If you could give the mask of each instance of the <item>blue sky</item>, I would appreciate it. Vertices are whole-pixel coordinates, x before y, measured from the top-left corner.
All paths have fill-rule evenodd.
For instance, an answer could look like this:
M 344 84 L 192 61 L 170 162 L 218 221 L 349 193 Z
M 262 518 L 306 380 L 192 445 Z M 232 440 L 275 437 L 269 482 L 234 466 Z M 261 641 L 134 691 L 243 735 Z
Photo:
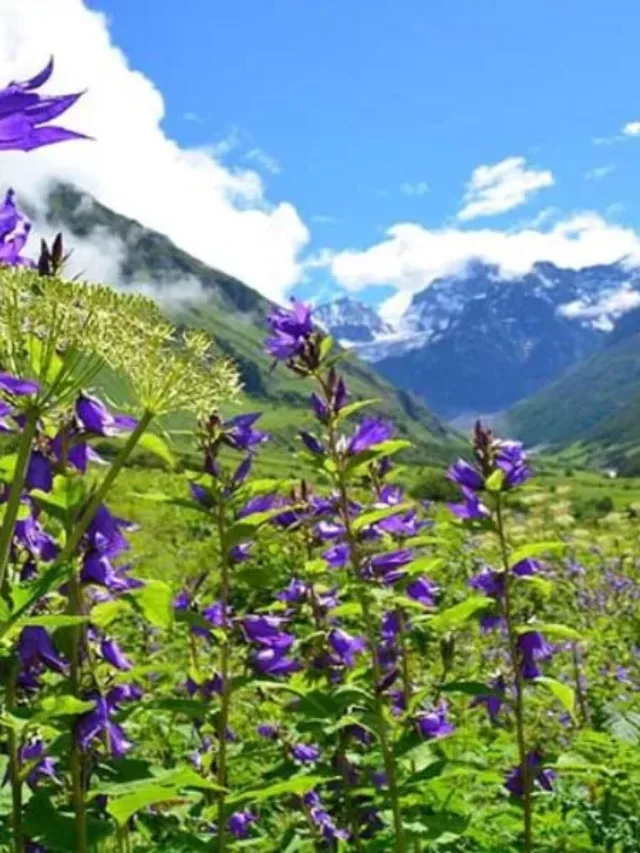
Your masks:
M 88 19 L 79 7 L 105 13 L 110 45 L 123 51 L 129 68 L 142 73 L 164 98 L 163 134 L 186 150 L 203 149 L 232 175 L 251 168 L 261 176 L 260 200 L 238 200 L 235 207 L 292 208 L 308 233 L 293 240 L 297 272 L 263 288 L 257 275 L 250 283 L 279 296 L 350 289 L 374 303 L 401 289 L 404 300 L 439 273 L 451 271 L 485 244 L 487 258 L 513 267 L 518 253 L 529 261 L 542 254 L 574 266 L 612 258 L 617 251 L 635 249 L 640 210 L 635 194 L 640 153 L 640 102 L 637 87 L 637 34 L 640 29 L 640 4 L 631 0 L 536 0 L 446 0 L 235 0 L 84 0 L 23 0 L 22 5 L 77 13 L 76 44 Z M 100 99 L 97 68 L 86 98 Z M 608 243 L 606 252 L 588 249 L 593 240 Z M 582 240 L 571 246 L 576 216 Z M 554 230 L 553 241 L 537 238 Z M 483 175 L 494 195 L 481 187 Z

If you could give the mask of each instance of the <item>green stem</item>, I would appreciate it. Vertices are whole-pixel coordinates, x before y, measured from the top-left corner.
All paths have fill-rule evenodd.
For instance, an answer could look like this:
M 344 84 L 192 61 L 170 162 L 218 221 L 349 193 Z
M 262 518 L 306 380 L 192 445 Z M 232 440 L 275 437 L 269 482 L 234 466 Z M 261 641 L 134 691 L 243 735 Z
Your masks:
M 228 553 L 225 544 L 226 527 L 222 497 L 217 505 L 217 515 L 216 519 L 220 550 L 220 559 L 221 581 L 220 598 L 222 610 L 223 630 L 220 652 L 220 670 L 222 689 L 218 730 L 217 781 L 221 788 L 218 797 L 218 853 L 224 853 L 226 845 L 225 791 L 227 784 L 227 743 L 226 736 L 228 724 L 231 695 L 230 674 L 230 637 L 227 616 L 230 586 Z
M 524 853 L 531 853 L 533 846 L 533 833 L 532 788 L 527 758 L 524 718 L 523 683 L 518 652 L 517 639 L 513 618 L 511 595 L 511 583 L 512 577 L 510 569 L 507 543 L 505 534 L 501 495 L 496 495 L 496 523 L 505 578 L 504 589 L 504 615 L 507 626 L 509 649 L 516 696 L 515 708 L 516 732 L 523 787 L 524 847 Z
M 24 853 L 24 839 L 22 825 L 22 785 L 18 741 L 15 729 L 11 727 L 8 734 L 9 770 L 12 798 L 12 815 L 13 849 L 14 853 Z M 15 693 L 16 679 L 18 672 L 18 662 L 16 656 L 16 660 L 12 665 L 6 693 L 6 700 L 7 712 L 11 713 L 15 703 Z
M 26 420 L 20 441 L 13 478 L 0 534 L 0 590 L 4 589 L 7 569 L 13 537 L 27 472 L 31 456 L 33 440 L 36 433 L 39 410 L 36 406 L 31 406 L 25 413 Z
M 374 684 L 374 705 L 377 733 L 380 744 L 389 791 L 395 834 L 395 853 L 406 853 L 406 844 L 399 799 L 395 762 L 390 742 L 388 728 L 383 700 L 378 690 L 382 677 L 382 670 L 379 659 L 375 626 L 366 589 L 361 580 L 361 562 L 359 556 L 357 538 L 352 528 L 349 510 L 349 503 L 344 473 L 336 446 L 335 428 L 330 427 L 330 445 L 336 464 L 341 513 L 350 553 L 350 558 L 354 579 L 357 585 L 357 594 L 367 641 L 370 650 Z
M 76 838 L 76 853 L 87 853 L 88 847 L 85 796 L 83 774 L 83 758 L 81 748 L 74 736 L 72 742 L 71 768 L 72 776 L 72 791 L 75 816 Z M 80 699 L 81 675 L 81 657 L 82 625 L 72 627 L 71 660 L 71 689 L 74 696 Z M 78 576 L 75 571 L 70 581 L 69 610 L 72 615 L 81 615 L 82 609 L 81 589 Z
M 146 410 L 138 423 L 112 464 L 109 470 L 92 496 L 66 542 L 64 548 L 56 561 L 57 565 L 64 563 L 74 552 L 106 495 L 129 458 L 154 416 L 153 412 Z

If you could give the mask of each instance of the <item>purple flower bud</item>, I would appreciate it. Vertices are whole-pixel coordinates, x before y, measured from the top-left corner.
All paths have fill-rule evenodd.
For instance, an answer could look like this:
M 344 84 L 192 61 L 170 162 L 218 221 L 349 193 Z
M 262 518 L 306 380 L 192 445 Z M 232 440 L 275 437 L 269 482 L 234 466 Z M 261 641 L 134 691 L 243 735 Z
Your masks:
M 253 458 L 250 454 L 240 463 L 233 475 L 233 481 L 234 485 L 238 486 L 244 482 L 248 476 L 251 470 L 253 462 Z
M 113 639 L 105 638 L 101 644 L 101 653 L 104 659 L 113 666 L 118 669 L 124 671 L 130 670 L 133 666 L 131 662 L 125 655 Z
M 130 431 L 138 425 L 136 419 L 128 416 L 114 416 L 98 398 L 85 394 L 81 394 L 76 401 L 75 410 L 77 420 L 82 429 L 91 434 L 103 436 L 114 436 L 123 431 Z
M 435 599 L 437 592 L 437 587 L 431 580 L 425 577 L 418 577 L 407 585 L 407 595 L 414 600 L 426 607 L 435 607 Z
M 325 451 L 324 447 L 320 441 L 311 433 L 304 431 L 299 432 L 300 437 L 308 450 L 313 454 L 319 456 L 324 455 Z
M 449 469 L 446 476 L 452 481 L 458 485 L 474 491 L 480 491 L 484 489 L 484 480 L 481 474 L 474 468 L 462 459 L 458 459 Z
M 25 485 L 28 490 L 37 489 L 46 492 L 50 492 L 53 487 L 53 470 L 51 462 L 42 452 L 36 450 L 32 452 L 28 466 L 25 481 Z
M 22 669 L 32 669 L 42 664 L 49 669 L 59 673 L 65 673 L 67 669 L 67 664 L 57 653 L 45 628 L 40 626 L 34 626 L 23 628 L 18 643 L 18 653 Z
M 12 396 L 29 396 L 39 393 L 40 387 L 37 382 L 30 380 L 16 377 L 8 373 L 0 373 L 0 390 Z M 1 100 L 2 92 L 0 92 L 0 110 L 1 108 Z
M 251 826 L 257 819 L 255 815 L 247 810 L 234 813 L 228 818 L 228 827 L 229 831 L 235 838 L 240 839 L 247 837 L 249 833 Z
M 279 726 L 272 724 L 264 723 L 257 725 L 256 730 L 257 734 L 266 739 L 271 740 L 278 740 L 280 733 Z
M 320 757 L 320 751 L 318 747 L 314 745 L 300 743 L 298 744 L 294 744 L 291 748 L 291 756 L 297 761 L 303 764 L 315 764 Z

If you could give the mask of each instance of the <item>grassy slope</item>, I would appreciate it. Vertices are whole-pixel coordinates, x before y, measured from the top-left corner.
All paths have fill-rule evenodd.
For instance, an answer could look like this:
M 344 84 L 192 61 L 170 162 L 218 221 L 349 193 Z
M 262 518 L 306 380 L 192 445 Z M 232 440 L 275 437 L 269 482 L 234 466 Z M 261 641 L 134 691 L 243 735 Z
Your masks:
M 179 249 L 165 236 L 149 230 L 68 187 L 60 187 L 49 197 L 50 224 L 62 227 L 68 236 L 67 245 L 73 248 L 73 235 L 85 239 L 96 229 L 122 242 L 124 254 L 121 270 L 122 283 L 152 284 L 161 294 L 163 288 L 170 288 L 174 297 L 181 284 L 197 282 L 203 293 L 203 299 L 179 307 L 175 300 L 167 303 L 167 313 L 178 323 L 206 330 L 212 335 L 220 351 L 230 357 L 238 364 L 247 395 L 240 409 L 264 411 L 264 426 L 273 432 L 276 452 L 270 451 L 271 458 L 278 458 L 277 449 L 290 455 L 295 434 L 303 423 L 310 423 L 308 412 L 309 385 L 290 376 L 282 366 L 272 373 L 270 363 L 262 351 L 262 341 L 265 335 L 265 318 L 271 304 L 259 294 L 236 279 L 207 266 Z M 415 443 L 414 458 L 421 461 L 444 462 L 460 451 L 460 440 L 456 433 L 442 424 L 417 398 L 392 386 L 364 363 L 349 359 L 343 367 L 353 399 L 379 399 L 372 411 L 394 421 L 400 434 Z M 122 400 L 123 392 L 114 378 L 104 377 L 104 384 L 114 400 Z M 169 424 L 173 429 L 187 429 L 191 424 L 174 417 Z

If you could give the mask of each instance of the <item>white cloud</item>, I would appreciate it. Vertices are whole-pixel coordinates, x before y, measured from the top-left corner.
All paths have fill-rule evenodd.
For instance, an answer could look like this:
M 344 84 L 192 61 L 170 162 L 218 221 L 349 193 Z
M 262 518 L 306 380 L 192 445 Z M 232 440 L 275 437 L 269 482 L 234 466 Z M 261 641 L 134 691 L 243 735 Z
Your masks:
M 592 181 L 596 181 L 601 180 L 614 172 L 616 167 L 615 164 L 609 164 L 597 167 L 596 167 L 585 172 L 585 180 Z
M 613 321 L 626 312 L 640 305 L 640 294 L 629 285 L 607 292 L 598 302 L 590 302 L 586 300 L 576 300 L 560 307 L 559 312 L 569 319 L 578 319 L 591 321 L 592 324 L 604 331 L 610 331 L 613 327 Z
M 280 174 L 281 168 L 277 160 L 262 149 L 258 148 L 252 148 L 245 156 L 246 160 L 254 161 L 266 171 L 275 175 Z
M 427 194 L 430 190 L 429 184 L 423 181 L 417 182 L 405 182 L 401 184 L 400 189 L 403 194 L 414 197 L 419 197 Z
M 504 275 L 525 274 L 536 261 L 550 261 L 561 267 L 577 269 L 594 264 L 614 262 L 627 257 L 631 263 L 640 263 L 640 236 L 631 229 L 608 222 L 598 214 L 586 212 L 554 223 L 552 227 L 545 231 L 529 226 L 508 232 L 491 229 L 466 229 L 451 227 L 430 230 L 414 223 L 400 223 L 389 228 L 383 241 L 366 249 L 318 253 L 316 265 L 328 266 L 339 284 L 350 291 L 357 291 L 370 285 L 393 285 L 398 292 L 382 306 L 385 319 L 394 320 L 405 310 L 413 294 L 425 288 L 438 277 L 462 273 L 471 260 L 477 259 L 497 265 Z
M 124 53 L 111 43 L 106 16 L 88 10 L 81 0 L 3 0 L 0 21 L 0 66 L 3 80 L 24 79 L 39 70 L 52 52 L 58 64 L 46 91 L 62 94 L 87 88 L 87 93 L 63 118 L 62 124 L 95 136 L 96 142 L 69 142 L 25 154 L 10 151 L 0 155 L 3 184 L 13 184 L 18 192 L 33 202 L 40 200 L 53 180 L 66 180 L 95 196 L 100 202 L 169 236 L 180 248 L 240 279 L 271 298 L 282 299 L 288 288 L 301 278 L 300 255 L 310 236 L 295 207 L 287 202 L 270 205 L 261 176 L 251 169 L 233 170 L 219 162 L 220 152 L 212 149 L 185 149 L 164 134 L 161 124 L 166 109 L 161 94 L 147 77 L 131 68 Z
M 541 189 L 553 186 L 554 180 L 551 171 L 528 168 L 524 157 L 510 157 L 493 165 L 481 165 L 475 168 L 467 185 L 464 199 L 465 205 L 458 214 L 458 220 L 466 221 L 479 217 L 503 213 L 525 203 L 531 195 Z
M 630 136 L 640 136 L 640 121 L 633 121 L 624 125 L 622 129 L 623 134 Z

